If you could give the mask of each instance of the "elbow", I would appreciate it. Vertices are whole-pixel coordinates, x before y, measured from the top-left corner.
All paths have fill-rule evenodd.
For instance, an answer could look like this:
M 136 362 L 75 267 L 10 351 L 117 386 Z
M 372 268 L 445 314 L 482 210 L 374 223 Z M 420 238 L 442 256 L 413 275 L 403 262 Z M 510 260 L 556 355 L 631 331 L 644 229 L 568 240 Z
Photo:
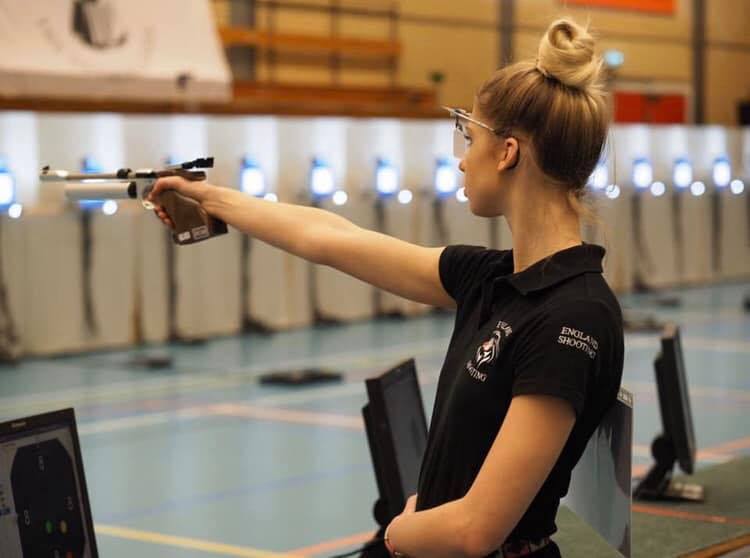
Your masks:
M 479 529 L 473 529 L 465 534 L 463 548 L 463 555 L 467 558 L 482 558 L 489 555 L 498 550 L 502 543 L 499 543 L 487 534 Z
M 464 505 L 464 520 L 461 527 L 462 535 L 460 538 L 461 544 L 461 554 L 466 558 L 482 558 L 491 554 L 497 550 L 502 544 L 502 540 L 498 540 L 498 536 L 496 528 L 488 522 L 476 517 L 476 513 L 472 513 L 470 509 L 466 509 Z

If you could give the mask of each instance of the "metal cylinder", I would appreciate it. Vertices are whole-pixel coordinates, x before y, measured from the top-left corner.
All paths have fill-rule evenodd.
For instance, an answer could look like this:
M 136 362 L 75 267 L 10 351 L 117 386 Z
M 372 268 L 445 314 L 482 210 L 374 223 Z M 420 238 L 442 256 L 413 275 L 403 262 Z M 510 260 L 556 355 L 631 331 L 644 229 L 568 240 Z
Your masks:
M 83 200 L 96 200 L 136 198 L 137 191 L 135 182 L 124 181 L 116 182 L 105 182 L 95 182 L 67 183 L 64 188 L 65 196 L 70 200 L 76 201 Z

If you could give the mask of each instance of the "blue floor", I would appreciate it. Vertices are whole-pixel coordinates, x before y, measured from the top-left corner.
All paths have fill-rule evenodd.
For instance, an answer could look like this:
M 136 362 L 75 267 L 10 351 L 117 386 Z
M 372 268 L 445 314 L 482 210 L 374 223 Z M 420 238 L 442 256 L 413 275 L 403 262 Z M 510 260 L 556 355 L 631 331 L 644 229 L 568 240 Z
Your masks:
M 15 367 L 0 367 L 0 420 L 71 406 L 75 406 L 101 557 L 271 556 L 303 549 L 295 555 L 326 556 L 351 548 L 351 542 L 374 528 L 370 508 L 377 494 L 359 411 L 366 399 L 363 380 L 410 356 L 416 357 L 428 413 L 431 407 L 438 373 L 452 327 L 452 316 L 446 314 L 403 321 L 380 321 L 275 334 L 224 338 L 193 346 L 150 347 L 139 351 L 109 352 L 54 359 L 28 360 Z M 750 315 L 742 310 L 742 297 L 750 293 L 750 283 L 672 292 L 683 301 L 679 308 L 659 307 L 656 295 L 623 296 L 623 306 L 681 324 L 699 455 L 699 467 L 750 454 Z M 634 467 L 637 473 L 650 463 L 649 443 L 661 429 L 652 363 L 659 346 L 658 334 L 627 335 L 624 385 L 635 393 Z M 345 383 L 298 389 L 260 386 L 256 376 L 271 369 L 311 365 L 330 367 L 345 373 Z M 132 358 L 143 353 L 171 355 L 174 366 L 156 371 L 132 366 Z M 316 546 L 334 540 L 327 548 Z

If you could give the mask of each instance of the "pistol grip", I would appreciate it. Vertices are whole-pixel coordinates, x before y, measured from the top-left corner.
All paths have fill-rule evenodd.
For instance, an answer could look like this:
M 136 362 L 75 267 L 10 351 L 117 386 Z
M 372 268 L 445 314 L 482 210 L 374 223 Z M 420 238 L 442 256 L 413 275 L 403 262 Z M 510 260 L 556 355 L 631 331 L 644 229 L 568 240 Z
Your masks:
M 200 203 L 193 199 L 182 195 L 174 190 L 165 190 L 159 196 L 158 202 L 163 208 L 176 227 L 172 235 L 175 243 L 181 245 L 192 244 L 218 235 L 227 233 L 227 225 L 222 221 L 212 217 L 201 207 Z

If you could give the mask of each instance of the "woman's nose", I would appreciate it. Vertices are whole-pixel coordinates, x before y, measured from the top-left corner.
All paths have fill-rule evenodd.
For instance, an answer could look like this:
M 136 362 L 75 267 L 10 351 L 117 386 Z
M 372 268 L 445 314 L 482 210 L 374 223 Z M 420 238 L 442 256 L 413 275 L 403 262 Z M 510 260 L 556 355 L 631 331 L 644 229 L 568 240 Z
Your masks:
M 465 166 L 464 159 L 462 158 L 459 163 L 458 167 L 461 172 L 464 173 L 465 173 Z

